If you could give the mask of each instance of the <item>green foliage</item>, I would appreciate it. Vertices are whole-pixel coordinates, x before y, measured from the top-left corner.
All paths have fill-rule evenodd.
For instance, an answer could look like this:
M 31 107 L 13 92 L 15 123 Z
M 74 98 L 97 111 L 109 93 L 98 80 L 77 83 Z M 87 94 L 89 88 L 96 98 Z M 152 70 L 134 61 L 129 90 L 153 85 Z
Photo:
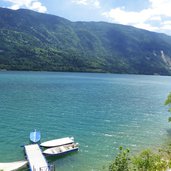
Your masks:
M 144 151 L 140 153 L 140 155 L 133 157 L 132 161 L 133 167 L 134 165 L 135 170 L 140 171 L 165 171 L 167 169 L 168 165 L 166 161 L 164 160 L 162 160 L 161 156 L 158 154 L 156 154 L 152 152 L 149 150 L 144 150 Z
M 165 62 L 170 60 L 169 56 L 171 56 L 171 37 L 161 34 L 150 32 L 132 27 L 115 24 L 111 24 L 103 22 L 71 22 L 68 20 L 55 16 L 45 14 L 41 14 L 33 11 L 21 9 L 15 11 L 8 9 L 0 8 L 0 69 L 15 70 L 37 70 L 60 71 L 108 72 L 117 73 L 153 74 L 167 75 L 171 73 L 169 62 Z M 161 48 L 163 52 L 166 59 L 161 58 Z
M 171 117 L 169 117 L 168 120 L 168 122 L 171 122 Z M 168 110 L 171 111 L 171 109 Z
M 168 111 L 171 112 L 171 92 L 170 92 L 166 100 L 165 101 L 165 105 L 168 105 L 169 107 Z M 168 120 L 168 122 L 171 122 L 171 117 L 169 117 Z
M 109 167 L 109 171 L 129 171 L 129 159 L 130 161 L 129 155 L 129 151 L 128 149 L 124 150 L 121 146 L 119 149 L 120 150 L 118 154 L 113 162 Z
M 170 92 L 165 102 L 166 103 L 164 104 L 169 106 L 169 112 L 171 112 L 171 92 Z M 169 123 L 171 121 L 171 117 L 169 117 L 168 121 L 169 119 Z
M 124 150 L 121 146 L 119 152 L 114 160 L 109 166 L 109 171 L 166 171 L 171 165 L 171 161 L 170 159 L 171 155 L 171 150 L 169 149 L 166 151 L 160 151 L 160 153 L 155 153 L 148 149 L 143 151 L 139 154 L 135 156 L 130 156 L 129 154 L 129 150 Z M 167 155 L 167 159 L 166 157 Z

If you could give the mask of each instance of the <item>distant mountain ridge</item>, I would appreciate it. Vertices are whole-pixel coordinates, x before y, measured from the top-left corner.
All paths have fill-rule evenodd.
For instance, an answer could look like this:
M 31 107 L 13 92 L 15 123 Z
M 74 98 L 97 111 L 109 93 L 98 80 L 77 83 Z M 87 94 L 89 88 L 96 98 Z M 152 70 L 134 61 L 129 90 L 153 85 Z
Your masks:
M 135 28 L 134 27 L 102 22 L 72 22 L 66 19 L 52 15 L 39 13 L 29 10 L 22 9 L 14 11 L 6 8 L 0 8 L 0 69 L 13 70 L 24 70 L 57 71 L 68 71 L 91 72 L 129 73 L 132 74 L 150 74 L 171 75 L 171 37 L 166 35 Z

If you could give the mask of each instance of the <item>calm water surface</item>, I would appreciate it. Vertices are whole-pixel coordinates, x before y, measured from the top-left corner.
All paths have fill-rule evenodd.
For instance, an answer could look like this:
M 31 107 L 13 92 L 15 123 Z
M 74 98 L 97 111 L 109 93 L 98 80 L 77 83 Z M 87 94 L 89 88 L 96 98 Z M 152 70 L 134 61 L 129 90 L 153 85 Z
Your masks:
M 69 136 L 74 136 L 76 141 L 80 143 L 80 151 L 71 155 L 66 156 L 62 158 L 55 158 L 48 160 L 56 165 L 57 171 L 101 171 L 113 157 L 117 152 L 117 148 L 121 145 L 129 148 L 133 151 L 138 151 L 143 148 L 156 147 L 164 143 L 168 138 L 168 131 L 171 127 L 167 122 L 169 114 L 164 104 L 166 97 L 171 90 L 171 77 L 156 76 L 130 75 L 100 74 L 78 73 L 23 72 L 0 72 L 0 162 L 6 162 L 20 160 L 24 159 L 23 148 L 19 146 L 29 143 L 29 133 L 36 128 L 42 132 L 42 141 Z

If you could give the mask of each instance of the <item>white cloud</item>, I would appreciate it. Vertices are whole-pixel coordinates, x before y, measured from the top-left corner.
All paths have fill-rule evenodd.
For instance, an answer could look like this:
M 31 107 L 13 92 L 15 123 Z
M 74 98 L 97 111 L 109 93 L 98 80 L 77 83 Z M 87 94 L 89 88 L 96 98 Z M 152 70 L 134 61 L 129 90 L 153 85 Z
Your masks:
M 162 30 L 166 30 L 171 31 L 171 21 L 170 20 L 166 21 L 168 20 L 164 21 L 163 21 L 160 28 Z
M 43 6 L 41 2 L 38 1 L 40 0 L 4 0 L 4 1 L 12 3 L 12 4 L 9 8 L 16 10 L 20 8 L 25 8 L 33 10 L 44 13 L 45 11 L 46 13 L 47 9 L 44 5 Z
M 87 5 L 87 0 L 73 0 L 72 2 L 76 4 Z
M 171 31 L 171 25 L 164 25 L 160 28 L 163 30 L 166 30 Z
M 160 27 L 156 27 L 149 24 L 143 23 L 140 23 L 133 25 L 138 28 L 145 29 L 150 31 L 154 31 L 158 29 Z
M 162 23 L 165 25 L 170 25 L 171 27 L 171 20 L 167 20 Z
M 162 20 L 161 16 L 151 16 L 150 20 L 152 21 L 156 21 L 161 22 Z
M 91 7 L 100 8 L 100 4 L 99 0 L 72 0 L 72 4 L 73 3 L 80 5 L 91 6 Z
M 38 2 L 33 2 L 31 8 L 32 9 L 39 12 L 46 12 L 47 11 L 46 7 L 41 4 L 41 3 L 37 1 Z
M 148 11 L 142 10 L 144 11 L 138 12 L 128 12 L 124 10 L 122 9 L 124 8 L 114 8 L 116 9 L 112 9 L 108 12 L 103 13 L 103 15 L 107 17 L 108 18 L 109 18 L 114 21 L 122 24 L 135 24 L 141 21 L 142 22 L 146 21 L 149 18 Z
M 14 10 L 16 10 L 20 8 L 20 6 L 16 4 L 14 6 L 13 4 L 10 8 Z
M 169 0 L 149 0 L 149 7 L 138 12 L 136 11 L 127 11 L 125 7 L 120 7 L 112 9 L 109 11 L 103 13 L 102 15 L 108 18 L 109 20 L 110 21 L 122 24 L 135 26 L 136 27 L 145 29 L 153 31 L 157 31 L 160 32 L 163 27 L 162 32 L 164 32 L 164 28 L 170 28 L 169 25 L 170 24 L 165 24 L 161 21 L 165 18 L 167 18 L 171 17 L 171 1 Z M 155 24 L 154 26 L 154 22 L 155 20 Z M 162 23 L 163 25 L 163 26 L 161 25 Z

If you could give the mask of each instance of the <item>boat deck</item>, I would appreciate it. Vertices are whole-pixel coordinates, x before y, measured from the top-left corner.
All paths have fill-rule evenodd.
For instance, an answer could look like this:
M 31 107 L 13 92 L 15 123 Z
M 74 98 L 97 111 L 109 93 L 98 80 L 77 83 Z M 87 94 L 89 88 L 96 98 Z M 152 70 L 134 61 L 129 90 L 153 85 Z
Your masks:
M 48 163 L 47 162 L 38 144 L 31 144 L 33 145 L 28 145 L 24 146 L 26 155 L 27 157 L 28 163 L 29 161 L 29 166 L 31 171 L 49 171 Z

